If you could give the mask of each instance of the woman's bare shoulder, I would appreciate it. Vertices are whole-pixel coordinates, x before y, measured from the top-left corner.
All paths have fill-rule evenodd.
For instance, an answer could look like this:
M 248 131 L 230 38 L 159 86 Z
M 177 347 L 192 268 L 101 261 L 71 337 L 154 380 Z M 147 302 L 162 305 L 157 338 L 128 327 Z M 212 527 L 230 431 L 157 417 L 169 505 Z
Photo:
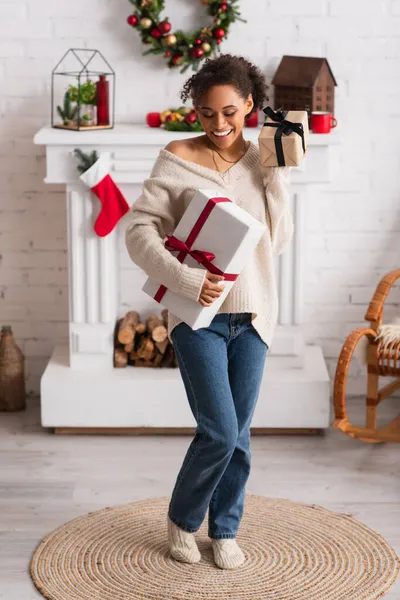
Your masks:
M 190 139 L 176 140 L 169 142 L 164 149 L 185 160 L 192 161 L 197 157 L 204 147 L 203 136 Z

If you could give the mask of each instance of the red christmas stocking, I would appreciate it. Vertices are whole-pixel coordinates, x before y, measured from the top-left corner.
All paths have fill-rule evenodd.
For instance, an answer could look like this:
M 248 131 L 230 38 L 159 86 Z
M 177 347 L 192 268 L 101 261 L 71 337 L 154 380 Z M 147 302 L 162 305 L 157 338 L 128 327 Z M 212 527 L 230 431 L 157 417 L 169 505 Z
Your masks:
M 118 222 L 129 210 L 129 206 L 121 192 L 109 174 L 109 157 L 105 152 L 91 167 L 80 176 L 80 179 L 91 188 L 92 192 L 98 197 L 102 205 L 101 211 L 94 225 L 94 230 L 98 236 L 103 237 L 109 234 L 114 228 Z

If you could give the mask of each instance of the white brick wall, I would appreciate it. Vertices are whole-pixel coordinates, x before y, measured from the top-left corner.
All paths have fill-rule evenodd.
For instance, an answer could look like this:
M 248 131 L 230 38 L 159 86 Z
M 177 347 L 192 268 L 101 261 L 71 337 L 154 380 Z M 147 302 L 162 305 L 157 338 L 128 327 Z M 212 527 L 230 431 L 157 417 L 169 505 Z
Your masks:
M 400 266 L 400 152 L 399 64 L 400 54 L 400 0 L 379 0 L 369 3 L 359 0 L 287 0 L 260 2 L 242 0 L 241 7 L 248 24 L 236 24 L 222 50 L 243 54 L 259 64 L 271 78 L 283 53 L 327 56 L 338 82 L 336 93 L 336 115 L 340 124 L 341 146 L 333 151 L 333 182 L 328 186 L 321 186 L 307 201 L 306 333 L 309 342 L 322 344 L 332 376 L 343 340 L 352 328 L 362 324 L 367 304 L 380 277 L 389 270 Z M 140 39 L 124 22 L 131 9 L 128 0 L 61 0 L 57 2 L 14 0 L 0 6 L 0 323 L 10 323 L 27 358 L 27 387 L 30 392 L 38 392 L 40 377 L 55 340 L 67 337 L 67 289 L 65 211 L 62 187 L 44 185 L 44 150 L 31 144 L 35 131 L 49 120 L 49 94 L 50 70 L 68 47 L 92 47 L 101 49 L 117 72 L 117 120 L 140 122 L 147 111 L 161 109 L 178 102 L 178 92 L 187 76 L 169 72 L 157 57 L 141 57 Z M 167 13 L 176 27 L 188 27 L 205 17 L 198 0 L 189 3 L 167 0 Z M 353 365 L 350 391 L 360 393 L 365 389 L 364 377 L 359 365 Z M 388 307 L 387 318 L 400 313 L 398 287 Z M 126 302 L 125 291 L 121 289 L 121 304 Z

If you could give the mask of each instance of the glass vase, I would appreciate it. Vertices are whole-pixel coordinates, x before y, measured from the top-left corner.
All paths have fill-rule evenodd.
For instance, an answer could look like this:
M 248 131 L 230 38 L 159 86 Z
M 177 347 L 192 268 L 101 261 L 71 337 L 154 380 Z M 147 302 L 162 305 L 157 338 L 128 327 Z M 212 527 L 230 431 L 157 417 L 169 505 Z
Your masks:
M 91 104 L 81 104 L 80 109 L 80 114 L 79 125 L 82 127 L 88 126 L 87 127 L 96 125 L 96 106 Z

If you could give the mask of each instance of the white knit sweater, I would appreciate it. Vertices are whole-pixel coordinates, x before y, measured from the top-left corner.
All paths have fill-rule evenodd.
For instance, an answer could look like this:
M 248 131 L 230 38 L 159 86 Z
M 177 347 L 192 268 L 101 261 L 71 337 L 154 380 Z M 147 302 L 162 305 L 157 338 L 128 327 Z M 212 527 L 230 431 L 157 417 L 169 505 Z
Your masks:
M 198 188 L 217 189 L 261 222 L 267 223 L 268 227 L 247 265 L 239 276 L 218 312 L 223 313 L 249 312 L 253 314 L 253 324 L 262 339 L 270 346 L 278 314 L 278 300 L 274 268 L 274 257 L 281 253 L 290 241 L 293 233 L 293 223 L 290 211 L 288 187 L 290 168 L 282 167 L 262 168 L 259 163 L 259 149 L 251 142 L 245 155 L 222 176 L 216 171 L 178 157 L 165 149 L 161 150 L 152 170 L 151 176 L 144 182 L 141 196 L 137 199 L 132 208 L 126 234 L 126 244 L 131 260 L 144 270 L 146 274 L 173 291 L 198 301 L 205 277 L 205 270 L 181 264 L 163 245 L 164 236 L 172 234 Z M 169 311 L 169 339 L 172 330 L 181 320 Z

